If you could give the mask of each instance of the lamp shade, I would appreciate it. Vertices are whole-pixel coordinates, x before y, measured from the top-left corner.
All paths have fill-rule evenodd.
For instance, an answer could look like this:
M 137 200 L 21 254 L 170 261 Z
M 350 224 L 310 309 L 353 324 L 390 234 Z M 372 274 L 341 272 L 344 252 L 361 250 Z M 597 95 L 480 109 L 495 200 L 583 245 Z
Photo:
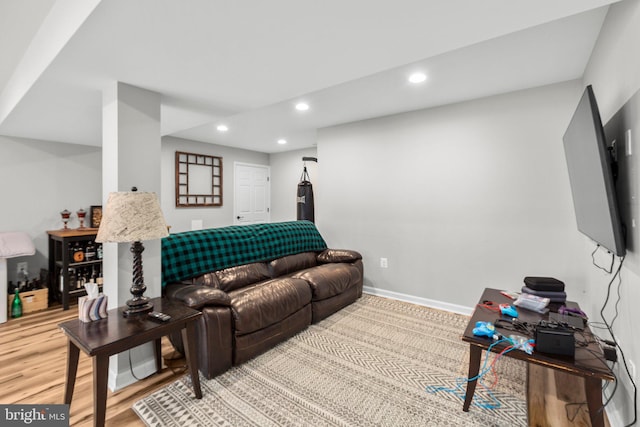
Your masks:
M 96 239 L 96 242 L 132 242 L 162 238 L 168 235 L 167 225 L 163 216 L 158 199 L 155 193 L 131 191 L 132 192 L 114 192 L 110 193 L 105 207 Z

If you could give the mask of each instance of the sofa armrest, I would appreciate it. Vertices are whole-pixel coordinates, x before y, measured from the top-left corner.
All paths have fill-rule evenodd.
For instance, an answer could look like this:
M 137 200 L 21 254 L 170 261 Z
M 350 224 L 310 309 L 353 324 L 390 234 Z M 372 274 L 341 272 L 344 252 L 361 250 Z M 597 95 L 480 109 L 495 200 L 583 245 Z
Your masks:
M 318 255 L 317 259 L 319 263 L 331 263 L 350 262 L 354 262 L 363 258 L 360 253 L 356 251 L 352 250 L 338 249 L 326 249 Z
M 166 296 L 172 299 L 178 300 L 191 308 L 199 310 L 206 306 L 223 306 L 227 307 L 231 305 L 231 300 L 228 294 L 221 290 L 205 286 L 197 285 L 175 284 L 167 285 L 166 292 Z

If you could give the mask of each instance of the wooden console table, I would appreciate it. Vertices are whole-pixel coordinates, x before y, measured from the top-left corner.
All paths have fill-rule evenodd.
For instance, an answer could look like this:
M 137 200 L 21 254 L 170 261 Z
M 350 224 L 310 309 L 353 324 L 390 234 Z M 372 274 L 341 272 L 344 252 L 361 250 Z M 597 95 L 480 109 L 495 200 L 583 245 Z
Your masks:
M 519 350 L 508 352 L 503 355 L 528 362 L 527 363 L 549 368 L 584 378 L 587 401 L 592 427 L 604 427 L 604 416 L 602 406 L 602 380 L 614 381 L 615 377 L 605 361 L 603 352 L 597 343 L 590 343 L 585 346 L 575 346 L 575 358 L 551 355 L 535 352 L 531 355 Z M 470 353 L 468 378 L 473 378 L 478 375 L 481 362 L 482 350 L 487 350 L 494 341 L 485 337 L 478 337 L 473 335 L 473 329 L 477 321 L 495 322 L 496 319 L 501 317 L 500 313 L 477 306 L 461 339 L 470 344 Z M 511 304 L 513 301 L 502 295 L 499 290 L 486 288 L 480 298 L 480 302 L 489 301 L 499 304 L 506 303 Z M 548 315 L 543 315 L 526 309 L 518 309 L 519 315 L 518 319 L 531 324 L 536 324 L 542 320 L 548 320 Z M 467 382 L 467 386 L 463 411 L 468 411 L 474 396 L 477 380 Z M 491 349 L 495 352 L 500 353 L 506 346 L 498 344 Z M 516 332 L 497 329 L 505 335 L 520 334 Z M 578 308 L 577 303 L 567 302 L 566 306 Z M 591 335 L 587 325 L 584 330 L 586 336 Z
M 151 320 L 146 314 L 124 318 L 121 312 L 122 308 L 108 310 L 108 318 L 83 324 L 78 318 L 58 324 L 68 339 L 67 370 L 64 403 L 71 404 L 75 383 L 80 349 L 93 358 L 93 388 L 94 410 L 94 426 L 103 426 L 105 421 L 108 371 L 110 356 L 130 349 L 153 340 L 155 344 L 156 370 L 161 370 L 161 338 L 173 332 L 181 331 L 184 343 L 186 358 L 196 398 L 202 398 L 198 369 L 196 342 L 196 321 L 202 316 L 201 312 L 161 298 L 151 299 L 155 311 L 160 311 L 171 316 L 171 320 L 163 323 Z

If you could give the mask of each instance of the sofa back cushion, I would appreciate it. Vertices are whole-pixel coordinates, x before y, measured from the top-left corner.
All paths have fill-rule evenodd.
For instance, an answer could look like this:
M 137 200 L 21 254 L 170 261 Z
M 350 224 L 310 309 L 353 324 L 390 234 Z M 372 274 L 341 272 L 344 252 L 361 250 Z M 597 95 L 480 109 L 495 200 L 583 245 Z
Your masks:
M 336 249 L 326 249 L 317 256 L 318 262 L 322 264 L 327 263 L 340 263 L 344 262 L 348 263 L 352 263 L 363 258 L 360 253 L 356 251 L 352 250 Z
M 268 268 L 270 276 L 274 278 L 316 266 L 317 264 L 317 254 L 314 252 L 305 252 L 303 253 L 287 256 L 276 259 L 268 263 Z
M 232 267 L 214 272 L 217 278 L 219 290 L 220 289 L 227 292 L 259 282 L 269 278 L 269 272 L 266 265 L 263 263 L 253 263 L 249 264 Z
M 327 246 L 314 224 L 308 221 L 291 221 L 287 222 L 243 225 L 176 233 L 162 239 L 162 286 L 230 267 L 252 263 L 269 261 L 281 257 L 311 251 L 323 251 Z
M 196 277 L 192 279 L 192 284 L 211 287 L 219 289 L 220 287 L 218 279 L 215 273 L 213 272 Z

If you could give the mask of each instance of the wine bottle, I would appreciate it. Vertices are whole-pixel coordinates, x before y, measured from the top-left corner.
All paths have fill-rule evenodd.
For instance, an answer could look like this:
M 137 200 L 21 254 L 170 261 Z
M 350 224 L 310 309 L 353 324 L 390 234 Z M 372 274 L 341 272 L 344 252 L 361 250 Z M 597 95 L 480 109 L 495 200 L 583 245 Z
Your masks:
M 28 284 L 28 273 L 22 268 L 18 273 L 17 282 L 19 283 L 17 284 L 18 288 L 22 287 L 24 291 L 25 290 Z
M 19 291 L 17 287 L 16 286 L 14 297 L 11 308 L 11 317 L 14 318 L 18 318 L 22 316 L 22 303 L 19 295 Z
M 93 261 L 96 257 L 96 248 L 93 242 L 94 241 L 89 241 L 86 246 L 85 249 L 85 253 L 84 255 L 85 261 Z
M 77 280 L 76 289 L 83 289 L 86 282 L 86 269 L 79 269 L 77 275 Z
M 68 273 L 69 281 L 68 288 L 70 291 L 76 289 L 77 285 L 77 281 L 76 270 L 72 268 L 69 268 L 69 275 Z

